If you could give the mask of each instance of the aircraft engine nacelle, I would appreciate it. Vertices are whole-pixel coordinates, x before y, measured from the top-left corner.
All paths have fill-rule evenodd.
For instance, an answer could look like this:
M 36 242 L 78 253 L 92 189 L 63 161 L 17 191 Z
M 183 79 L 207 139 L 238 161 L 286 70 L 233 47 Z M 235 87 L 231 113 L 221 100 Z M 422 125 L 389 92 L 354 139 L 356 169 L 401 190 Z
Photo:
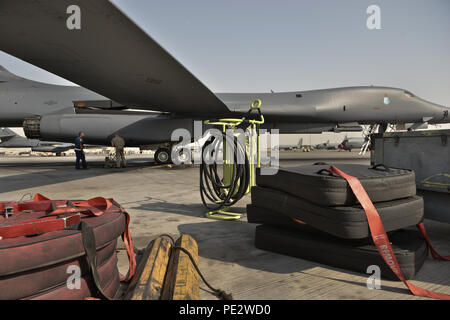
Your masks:
M 81 130 L 85 133 L 85 144 L 105 145 L 109 146 L 115 132 L 118 132 L 125 140 L 128 147 L 138 147 L 142 145 L 161 143 L 171 141 L 172 132 L 176 129 L 181 128 L 187 129 L 192 135 L 193 129 L 193 120 L 186 118 L 174 118 L 168 115 L 147 115 L 125 114 L 56 114 L 46 115 L 39 117 L 25 119 L 23 126 L 24 132 L 27 137 L 31 139 L 37 139 L 49 141 L 68 142 L 73 142 Z

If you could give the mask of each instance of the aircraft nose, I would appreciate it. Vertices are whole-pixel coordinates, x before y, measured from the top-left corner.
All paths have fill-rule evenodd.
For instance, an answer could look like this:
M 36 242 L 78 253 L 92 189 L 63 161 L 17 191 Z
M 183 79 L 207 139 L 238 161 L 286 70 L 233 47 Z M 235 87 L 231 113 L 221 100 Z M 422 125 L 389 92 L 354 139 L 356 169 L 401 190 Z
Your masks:
M 450 123 L 450 108 L 444 106 L 431 103 L 430 104 L 435 112 L 434 113 L 435 115 L 433 119 L 433 122 L 438 123 Z

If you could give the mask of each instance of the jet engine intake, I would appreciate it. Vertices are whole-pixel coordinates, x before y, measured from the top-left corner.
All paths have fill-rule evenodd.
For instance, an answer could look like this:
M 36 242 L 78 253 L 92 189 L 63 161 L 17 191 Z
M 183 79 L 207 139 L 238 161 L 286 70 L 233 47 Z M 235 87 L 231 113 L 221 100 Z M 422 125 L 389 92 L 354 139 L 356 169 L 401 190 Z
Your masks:
M 25 134 L 27 138 L 32 139 L 39 139 L 41 138 L 40 127 L 40 122 L 41 118 L 39 117 L 28 117 L 30 118 L 25 118 L 23 124 L 23 129 Z

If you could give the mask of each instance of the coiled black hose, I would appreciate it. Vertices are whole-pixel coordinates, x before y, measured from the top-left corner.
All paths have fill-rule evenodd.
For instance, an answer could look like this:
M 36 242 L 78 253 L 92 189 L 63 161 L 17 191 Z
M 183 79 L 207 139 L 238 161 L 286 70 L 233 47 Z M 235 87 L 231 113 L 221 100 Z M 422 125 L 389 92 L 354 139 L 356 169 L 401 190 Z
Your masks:
M 248 188 L 250 181 L 250 168 L 248 156 L 246 151 L 245 140 L 243 142 L 232 134 L 222 133 L 222 136 L 214 136 L 203 146 L 202 153 L 202 161 L 200 167 L 200 188 L 201 198 L 205 207 L 211 211 L 217 211 L 229 206 L 233 205 L 241 199 L 245 194 Z M 226 157 L 233 160 L 232 165 L 232 173 L 229 185 L 224 185 L 224 177 L 219 174 L 218 170 L 219 166 L 218 151 L 222 144 L 222 150 L 226 150 L 225 149 L 225 143 L 227 146 L 227 152 L 232 152 L 232 157 Z M 225 151 L 222 152 L 225 158 Z

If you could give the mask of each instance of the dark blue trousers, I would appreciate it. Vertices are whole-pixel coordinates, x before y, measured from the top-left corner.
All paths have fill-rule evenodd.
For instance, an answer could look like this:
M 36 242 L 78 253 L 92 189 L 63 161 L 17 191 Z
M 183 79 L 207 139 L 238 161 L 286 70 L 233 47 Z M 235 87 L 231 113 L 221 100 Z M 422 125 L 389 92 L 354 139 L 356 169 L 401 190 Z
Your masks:
M 80 168 L 80 161 L 81 161 L 83 169 L 85 169 L 87 168 L 87 164 L 85 158 L 84 152 L 82 151 L 75 150 L 76 158 L 76 162 L 75 166 L 77 170 L 78 169 Z

